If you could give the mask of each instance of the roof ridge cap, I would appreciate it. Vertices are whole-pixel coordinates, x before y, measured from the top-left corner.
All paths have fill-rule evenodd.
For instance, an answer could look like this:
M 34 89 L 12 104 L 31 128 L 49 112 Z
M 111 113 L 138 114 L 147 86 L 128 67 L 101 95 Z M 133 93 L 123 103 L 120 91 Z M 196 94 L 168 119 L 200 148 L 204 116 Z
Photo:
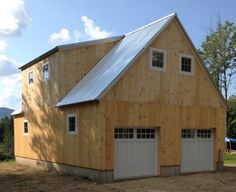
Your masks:
M 172 13 L 166 16 L 152 22 L 148 24 L 134 30 L 125 34 L 125 36 L 127 36 L 136 32 L 140 30 L 150 26 L 156 23 L 168 18 L 168 17 L 172 17 L 176 16 L 176 15 L 175 11 L 174 13 Z

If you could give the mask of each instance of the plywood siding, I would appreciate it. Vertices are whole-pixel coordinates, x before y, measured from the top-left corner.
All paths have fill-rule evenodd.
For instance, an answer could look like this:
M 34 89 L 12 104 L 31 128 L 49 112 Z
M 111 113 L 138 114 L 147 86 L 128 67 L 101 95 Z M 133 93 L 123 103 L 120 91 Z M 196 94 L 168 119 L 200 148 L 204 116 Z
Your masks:
M 101 44 L 100 44 L 87 47 L 78 48 L 67 50 L 61 51 L 59 55 L 60 67 L 60 75 L 59 73 L 60 79 L 60 99 L 61 99 L 66 95 L 67 95 L 72 88 L 79 83 L 79 82 L 102 58 L 117 42 L 117 41 L 113 42 Z
M 220 97 L 207 76 L 189 43 L 175 20 L 166 28 L 166 29 L 144 52 L 141 56 L 125 73 L 122 77 L 103 98 L 102 102 L 106 109 L 106 169 L 113 169 L 114 163 L 114 127 L 154 127 L 158 128 L 159 134 L 159 166 L 180 165 L 181 157 L 181 128 L 214 128 L 216 138 L 214 158 L 217 161 L 219 149 L 222 153 L 224 149 L 225 119 L 225 107 Z M 166 50 L 166 71 L 150 70 L 149 48 L 151 47 Z M 185 54 L 194 56 L 194 73 L 192 76 L 179 74 L 179 54 Z
M 48 161 L 98 169 L 104 169 L 105 163 L 105 146 L 104 142 L 105 130 L 105 121 L 100 116 L 102 108 L 97 107 L 98 105 L 93 103 L 89 104 L 84 104 L 80 107 L 78 106 L 60 109 L 55 107 L 55 104 L 63 98 L 91 69 L 113 46 L 117 42 L 111 42 L 102 44 L 63 50 L 58 52 L 22 71 L 22 91 L 24 116 L 21 118 L 15 117 L 15 129 L 17 138 L 15 144 L 16 151 L 15 155 L 17 156 Z M 74 136 L 67 135 L 67 115 L 70 113 L 76 113 L 78 117 L 78 134 Z M 50 79 L 47 81 L 43 81 L 42 71 L 42 67 L 45 62 L 49 62 L 50 74 Z M 29 120 L 29 136 L 23 136 L 23 119 Z M 28 74 L 31 70 L 34 74 L 34 83 L 28 86 Z
M 43 160 L 60 163 L 103 170 L 105 166 L 105 146 L 104 142 L 105 138 L 105 122 L 100 115 L 105 113 L 99 110 L 103 108 L 98 108 L 96 103 L 92 103 L 90 104 L 84 104 L 80 107 L 78 106 L 62 109 L 64 110 L 51 109 L 47 111 L 34 111 L 34 113 L 27 113 L 22 117 L 15 117 L 14 121 L 15 125 L 15 156 Z M 67 124 L 67 115 L 72 113 L 77 115 L 78 124 L 77 125 L 77 135 L 68 135 Z M 29 135 L 23 135 L 23 120 L 27 119 L 29 123 Z

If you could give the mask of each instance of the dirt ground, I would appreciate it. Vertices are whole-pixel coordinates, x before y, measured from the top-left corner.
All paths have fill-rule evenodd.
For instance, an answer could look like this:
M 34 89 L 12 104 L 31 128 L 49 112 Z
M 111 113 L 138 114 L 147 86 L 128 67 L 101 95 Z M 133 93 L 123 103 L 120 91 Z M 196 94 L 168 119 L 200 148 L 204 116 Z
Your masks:
M 42 171 L 43 170 L 34 169 L 14 163 L 0 163 L 0 192 L 74 192 L 144 192 L 193 192 L 203 191 L 214 192 L 236 191 L 236 167 L 228 168 L 223 172 L 219 173 L 209 173 L 181 176 L 162 178 L 159 177 L 118 182 L 110 184 L 97 184 L 91 181 L 84 180 L 78 177 L 67 175 L 59 175 L 55 173 Z

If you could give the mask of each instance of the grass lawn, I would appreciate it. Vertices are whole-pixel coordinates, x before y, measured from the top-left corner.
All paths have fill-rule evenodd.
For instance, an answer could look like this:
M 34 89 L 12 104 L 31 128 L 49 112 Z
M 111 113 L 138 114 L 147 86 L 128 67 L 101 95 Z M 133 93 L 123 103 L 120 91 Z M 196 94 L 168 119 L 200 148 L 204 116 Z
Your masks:
M 0 163 L 11 163 L 15 162 L 15 159 L 8 159 L 4 160 L 0 160 Z
M 236 164 L 236 153 L 233 154 L 225 153 L 224 160 L 224 164 Z

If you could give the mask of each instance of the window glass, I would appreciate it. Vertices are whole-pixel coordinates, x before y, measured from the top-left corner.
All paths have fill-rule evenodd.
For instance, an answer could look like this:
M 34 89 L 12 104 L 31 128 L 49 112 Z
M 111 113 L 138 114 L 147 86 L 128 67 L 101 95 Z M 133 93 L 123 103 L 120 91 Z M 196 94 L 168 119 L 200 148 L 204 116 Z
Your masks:
M 186 72 L 191 72 L 192 70 L 192 59 L 190 58 L 182 57 L 181 60 L 181 71 Z
M 69 134 L 76 134 L 77 130 L 77 123 L 76 114 L 69 114 L 67 117 L 67 129 Z
M 43 78 L 44 80 L 48 80 L 49 78 L 49 65 L 48 64 L 44 64 L 43 67 Z
M 181 54 L 179 56 L 179 72 L 183 74 L 189 75 L 193 75 L 193 56 L 189 55 Z
M 153 51 L 152 54 L 152 65 L 153 67 L 164 68 L 164 54 L 163 52 Z
M 28 126 L 28 121 L 24 121 L 23 126 L 23 130 L 24 134 L 28 134 L 29 133 Z
M 193 129 L 182 129 L 182 138 L 194 138 L 195 134 L 195 130 Z
M 28 84 L 33 84 L 33 71 L 30 71 L 28 75 Z

